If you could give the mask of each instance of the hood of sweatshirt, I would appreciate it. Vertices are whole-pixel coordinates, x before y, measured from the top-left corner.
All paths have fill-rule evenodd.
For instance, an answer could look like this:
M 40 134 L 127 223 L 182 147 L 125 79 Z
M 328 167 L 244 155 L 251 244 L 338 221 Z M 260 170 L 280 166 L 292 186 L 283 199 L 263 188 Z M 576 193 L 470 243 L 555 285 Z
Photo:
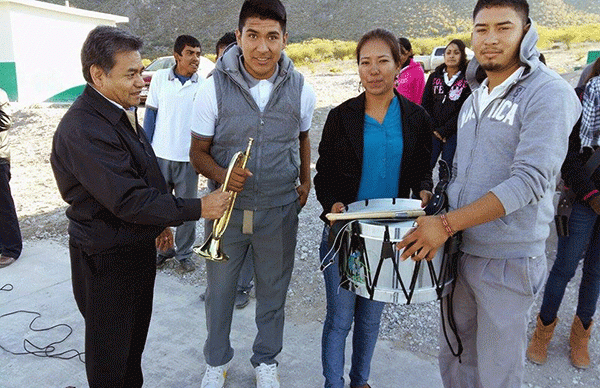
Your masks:
M 240 68 L 240 57 L 242 57 L 242 51 L 240 47 L 236 45 L 231 45 L 226 50 L 222 57 L 217 62 L 215 66 L 215 70 L 227 74 L 239 84 L 247 86 L 246 82 Z M 278 65 L 278 73 L 274 83 L 276 85 L 284 79 L 290 73 L 294 70 L 293 62 L 282 50 Z
M 536 45 L 539 38 L 536 27 L 533 21 L 529 18 L 530 26 L 529 30 L 525 34 L 521 42 L 519 55 L 521 64 L 526 67 L 523 77 L 525 77 L 539 67 L 540 63 L 541 63 L 539 59 L 540 53 L 537 48 Z M 472 90 L 477 89 L 481 83 L 476 80 L 476 75 L 480 65 L 475 56 L 469 63 L 466 72 L 466 78 Z
M 412 70 L 417 67 L 418 67 L 422 66 L 416 62 L 415 62 L 413 58 L 410 58 L 409 63 L 407 66 L 401 69 L 401 73 L 410 70 Z

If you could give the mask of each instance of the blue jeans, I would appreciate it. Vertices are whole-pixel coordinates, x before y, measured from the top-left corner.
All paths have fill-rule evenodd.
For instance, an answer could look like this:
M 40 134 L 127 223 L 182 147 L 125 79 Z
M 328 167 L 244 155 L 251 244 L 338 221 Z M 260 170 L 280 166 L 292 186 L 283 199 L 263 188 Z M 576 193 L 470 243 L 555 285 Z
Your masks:
M 352 340 L 352 363 L 350 373 L 350 387 L 358 387 L 367 383 L 370 372 L 370 365 L 378 335 L 381 316 L 385 303 L 364 298 L 340 287 L 340 278 L 338 266 L 338 255 L 334 255 L 335 262 L 323 271 L 326 289 L 327 303 L 327 310 L 322 337 L 322 364 L 326 388 L 344 388 L 344 377 L 345 348 L 346 338 L 354 321 L 354 328 Z M 321 262 L 329 250 L 328 238 L 330 227 L 325 226 L 320 247 Z
M 453 159 L 455 152 L 457 144 L 457 134 L 452 135 L 445 143 L 441 141 L 434 136 L 432 136 L 432 155 L 430 164 L 432 169 L 434 168 L 441 153 L 443 160 L 447 162 L 448 165 L 451 169 Z
M 573 276 L 584 252 L 583 274 L 580 286 L 578 304 L 576 313 L 584 324 L 589 323 L 594 315 L 599 294 L 600 280 L 600 218 L 591 208 L 576 201 L 573 205 L 572 213 L 569 222 L 569 237 L 559 237 L 556 259 L 550 273 L 545 289 L 540 315 L 541 319 L 546 323 L 554 321 L 563 298 L 566 286 Z

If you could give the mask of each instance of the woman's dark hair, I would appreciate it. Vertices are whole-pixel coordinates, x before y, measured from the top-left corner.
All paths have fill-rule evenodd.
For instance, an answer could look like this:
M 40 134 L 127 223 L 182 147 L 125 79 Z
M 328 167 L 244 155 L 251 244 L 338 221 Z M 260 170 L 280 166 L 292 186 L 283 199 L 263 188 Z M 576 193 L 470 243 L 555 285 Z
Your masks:
M 257 17 L 263 20 L 267 19 L 279 22 L 283 33 L 286 33 L 286 23 L 287 19 L 286 10 L 280 0 L 246 0 L 243 4 L 239 15 L 238 28 L 241 33 L 242 31 L 247 19 L 251 17 Z
M 455 44 L 458 48 L 460 52 L 461 57 L 458 65 L 459 71 L 461 71 L 464 75 L 464 71 L 465 73 L 468 62 L 466 52 L 466 46 L 464 42 L 462 40 L 458 39 L 453 39 L 455 40 L 450 41 L 446 47 L 446 50 L 451 44 Z M 440 64 L 437 69 L 442 69 L 446 67 L 445 63 Z
M 412 50 L 412 46 L 408 38 L 404 37 L 402 37 L 398 39 L 398 43 L 400 44 L 401 48 L 403 48 L 406 52 L 410 52 Z M 415 54 L 411 54 L 409 57 L 409 58 L 413 58 Z
M 585 81 L 584 85 L 585 84 L 588 84 L 587 83 L 590 79 L 600 75 L 600 57 L 596 59 L 592 67 L 592 70 Z
M 180 55 L 184 54 L 183 53 L 183 49 L 187 46 L 194 48 L 199 47 L 202 52 L 201 44 L 195 37 L 188 35 L 181 35 L 176 38 L 174 45 L 174 52 L 178 53 Z
M 91 65 L 96 65 L 103 69 L 107 75 L 115 65 L 115 55 L 122 52 L 139 51 L 143 45 L 143 41 L 130 33 L 115 27 L 109 26 L 98 26 L 89 33 L 82 47 L 81 54 L 82 69 L 84 78 L 88 83 L 93 84 L 93 81 L 90 72 Z
M 368 42 L 372 40 L 380 40 L 386 43 L 389 47 L 392 54 L 393 59 L 396 65 L 400 66 L 401 64 L 400 51 L 397 39 L 390 31 L 381 28 L 377 28 L 366 33 L 362 36 L 357 45 L 356 50 L 356 55 L 357 63 L 361 62 L 360 61 L 360 52 L 363 46 Z

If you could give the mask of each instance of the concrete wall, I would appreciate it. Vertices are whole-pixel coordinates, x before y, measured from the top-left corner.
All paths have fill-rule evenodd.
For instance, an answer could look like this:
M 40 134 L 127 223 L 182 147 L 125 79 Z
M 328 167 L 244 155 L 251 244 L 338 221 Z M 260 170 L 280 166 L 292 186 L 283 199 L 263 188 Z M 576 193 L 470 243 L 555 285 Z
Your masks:
M 9 3 L 0 3 L 0 83 L 0 87 L 6 91 L 8 96 L 11 101 L 16 101 L 18 97 L 15 62 L 12 41 L 12 30 L 10 20 Z
M 80 52 L 82 45 L 90 30 L 99 25 L 116 25 L 115 20 L 127 20 L 121 17 L 93 12 L 78 10 L 44 3 L 39 6 L 36 1 L 0 1 L 0 36 L 10 36 L 10 39 L 2 39 L 0 43 L 0 52 L 12 54 L 0 56 L 0 87 L 6 90 L 11 99 L 27 104 L 45 101 L 72 101 L 79 95 L 85 83 L 81 72 Z

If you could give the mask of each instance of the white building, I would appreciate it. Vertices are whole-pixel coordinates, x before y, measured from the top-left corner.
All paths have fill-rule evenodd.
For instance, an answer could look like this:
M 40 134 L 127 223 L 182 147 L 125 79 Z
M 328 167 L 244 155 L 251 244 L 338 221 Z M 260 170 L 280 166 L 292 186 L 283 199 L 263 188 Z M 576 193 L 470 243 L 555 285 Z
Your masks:
M 126 23 L 130 20 L 126 17 L 72 8 L 65 6 L 30 0 L 0 0 L 0 87 L 6 91 L 11 101 L 27 104 L 46 101 L 53 102 L 74 100 L 81 92 L 85 83 L 81 69 L 80 52 L 84 41 L 90 31 L 98 25 L 109 25 L 114 26 L 118 23 Z

